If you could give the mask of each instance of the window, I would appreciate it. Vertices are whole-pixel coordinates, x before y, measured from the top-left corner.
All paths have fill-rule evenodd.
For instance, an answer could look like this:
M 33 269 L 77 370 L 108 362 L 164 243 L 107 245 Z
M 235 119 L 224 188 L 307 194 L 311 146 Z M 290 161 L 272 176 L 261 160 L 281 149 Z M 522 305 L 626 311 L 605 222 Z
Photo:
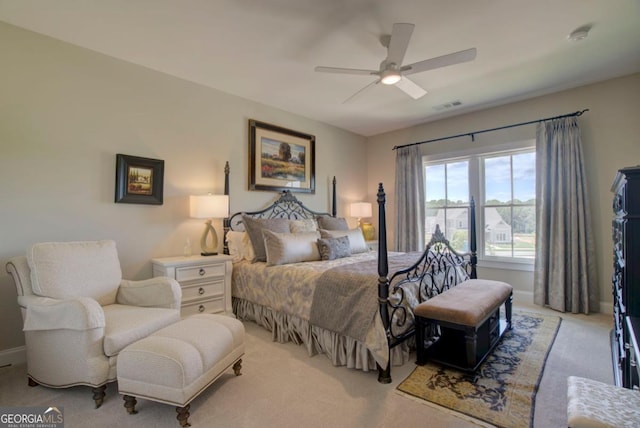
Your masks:
M 472 196 L 476 204 L 478 255 L 481 260 L 501 262 L 520 262 L 531 264 L 535 257 L 535 149 L 529 141 L 526 148 L 493 150 L 434 160 L 428 158 L 424 159 L 426 217 L 425 222 L 426 238 L 428 242 L 437 224 L 455 249 L 461 251 L 469 251 L 468 231 L 469 202 Z
M 468 239 L 469 193 L 469 159 L 440 162 L 435 164 L 426 164 L 425 169 L 425 198 L 426 204 L 425 208 L 426 218 L 425 226 L 426 236 L 426 242 L 428 242 L 437 224 L 455 249 L 461 251 L 468 251 L 469 247 Z
M 491 257 L 521 259 L 534 259 L 535 255 L 535 151 L 521 153 L 499 154 L 480 157 L 484 180 L 483 210 L 484 218 L 484 251 L 482 255 L 486 258 Z

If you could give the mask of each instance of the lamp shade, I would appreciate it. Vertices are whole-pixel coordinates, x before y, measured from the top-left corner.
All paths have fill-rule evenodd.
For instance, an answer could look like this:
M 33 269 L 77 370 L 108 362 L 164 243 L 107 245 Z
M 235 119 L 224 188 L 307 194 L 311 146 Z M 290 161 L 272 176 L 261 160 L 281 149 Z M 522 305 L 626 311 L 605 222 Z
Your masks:
M 372 204 L 367 202 L 358 202 L 350 204 L 350 212 L 352 217 L 363 218 L 368 218 L 372 217 Z
M 208 194 L 210 195 L 190 196 L 190 217 L 195 218 L 224 218 L 228 217 L 229 207 L 229 199 L 228 195 L 218 195 Z

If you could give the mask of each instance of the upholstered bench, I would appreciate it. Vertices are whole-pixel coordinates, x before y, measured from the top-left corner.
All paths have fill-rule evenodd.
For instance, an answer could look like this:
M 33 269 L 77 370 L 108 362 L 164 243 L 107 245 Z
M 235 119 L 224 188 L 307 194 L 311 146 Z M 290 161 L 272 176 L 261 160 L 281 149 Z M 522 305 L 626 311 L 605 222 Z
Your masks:
M 232 366 L 236 375 L 240 375 L 241 358 L 244 353 L 244 325 L 239 321 L 228 316 L 209 314 L 198 314 L 184 319 L 160 330 L 126 347 L 120 352 L 117 362 L 117 377 L 119 393 L 124 395 L 125 407 L 130 414 L 135 414 L 136 397 L 143 398 L 176 406 L 177 418 L 181 426 L 190 426 L 188 421 L 190 402 L 195 398 L 228 369 Z
M 603 383 L 598 381 L 574 376 L 569 376 L 568 381 L 567 395 L 568 401 L 567 410 L 568 428 L 583 428 L 640 427 L 640 391 L 633 390 Z
M 470 279 L 418 305 L 414 310 L 416 321 L 416 336 L 417 364 L 425 364 L 428 359 L 466 371 L 474 372 L 498 342 L 506 330 L 511 328 L 512 286 L 504 282 L 488 280 Z M 500 321 L 500 307 L 505 303 L 506 322 Z M 439 334 L 430 334 L 437 326 L 440 330 Z

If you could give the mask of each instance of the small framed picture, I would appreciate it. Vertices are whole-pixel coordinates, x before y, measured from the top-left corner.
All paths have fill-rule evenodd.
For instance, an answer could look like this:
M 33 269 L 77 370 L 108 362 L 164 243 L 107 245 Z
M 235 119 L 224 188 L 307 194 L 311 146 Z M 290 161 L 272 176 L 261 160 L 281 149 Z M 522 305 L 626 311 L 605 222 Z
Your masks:
M 292 192 L 315 193 L 315 136 L 250 119 L 249 124 L 249 190 L 259 190 L 280 191 L 287 190 Z
M 164 161 L 162 160 L 131 156 L 122 154 L 116 154 L 116 178 L 115 203 L 122 203 L 161 205 L 163 204 L 163 183 Z

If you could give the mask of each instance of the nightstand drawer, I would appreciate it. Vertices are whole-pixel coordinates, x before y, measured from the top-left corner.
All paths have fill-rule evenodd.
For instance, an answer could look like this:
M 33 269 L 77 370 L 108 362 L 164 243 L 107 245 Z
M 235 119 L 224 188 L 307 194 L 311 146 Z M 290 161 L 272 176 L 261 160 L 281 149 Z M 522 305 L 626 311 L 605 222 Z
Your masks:
M 202 313 L 219 313 L 224 312 L 225 308 L 224 299 L 220 299 L 212 300 L 201 302 L 197 302 L 190 304 L 186 304 L 182 305 L 181 310 L 181 316 L 184 317 L 195 314 Z
M 176 280 L 180 282 L 198 279 L 208 278 L 225 275 L 225 264 L 221 263 L 216 264 L 212 264 L 197 266 L 176 268 Z
M 221 278 L 220 280 L 204 283 L 189 285 L 184 285 L 182 288 L 182 301 L 184 302 L 196 299 L 205 299 L 224 295 L 225 289 L 225 284 L 224 279 Z
M 154 276 L 167 276 L 178 281 L 182 290 L 181 313 L 183 317 L 201 312 L 206 313 L 220 313 L 233 316 L 231 293 L 232 257 L 226 255 L 216 255 L 214 256 L 192 256 L 156 258 L 152 260 Z

